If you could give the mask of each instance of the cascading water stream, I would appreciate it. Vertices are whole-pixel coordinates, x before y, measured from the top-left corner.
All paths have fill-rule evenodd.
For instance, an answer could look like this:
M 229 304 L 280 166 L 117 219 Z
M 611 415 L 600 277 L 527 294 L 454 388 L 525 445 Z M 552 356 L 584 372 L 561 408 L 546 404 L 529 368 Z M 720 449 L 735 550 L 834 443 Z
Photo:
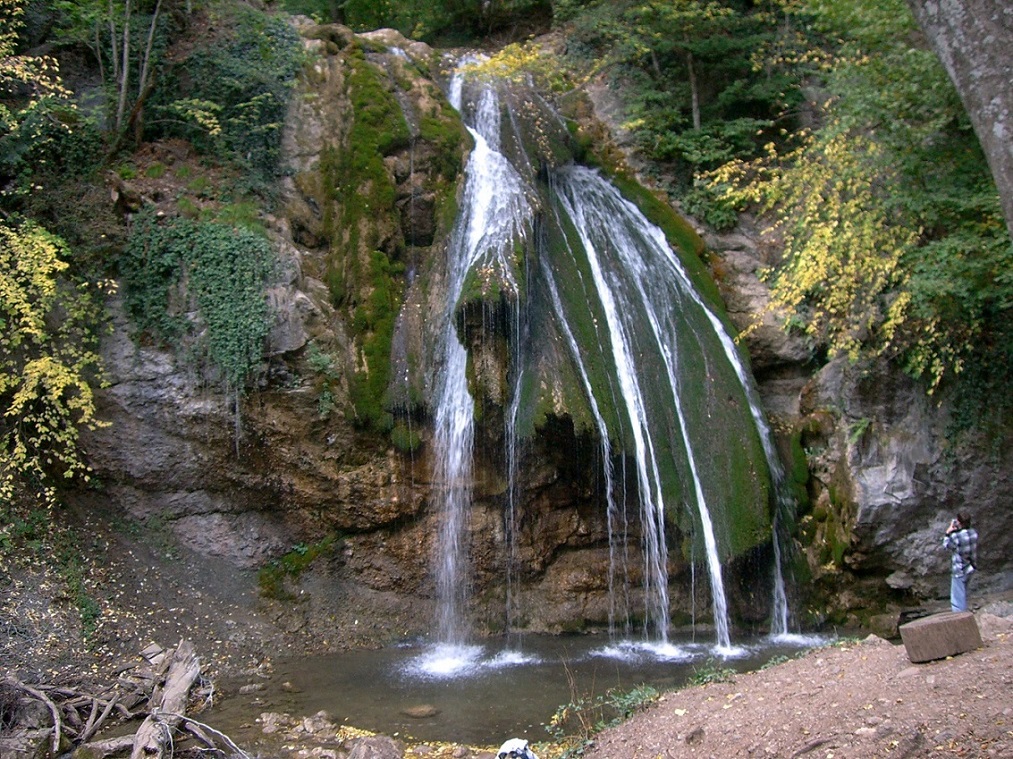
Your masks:
M 684 290 L 706 316 L 719 340 L 729 362 L 733 368 L 746 395 L 750 411 L 760 439 L 771 476 L 776 505 L 772 528 L 772 545 L 774 557 L 774 573 L 771 635 L 788 635 L 788 608 L 782 561 L 780 528 L 782 519 L 794 513 L 794 503 L 788 487 L 784 470 L 774 444 L 772 432 L 760 404 L 756 389 L 735 346 L 734 341 L 717 315 L 706 305 L 692 286 L 684 269 L 668 248 L 663 232 L 656 227 L 648 225 L 657 246 L 662 250 L 668 250 L 672 267 L 684 285 Z
M 474 402 L 467 383 L 467 353 L 458 334 L 457 311 L 468 274 L 476 264 L 493 268 L 517 290 L 506 258 L 532 213 L 519 175 L 497 150 L 499 139 L 499 103 L 494 89 L 483 87 L 475 109 L 464 116 L 475 145 L 467 166 L 461 208 L 448 248 L 446 308 L 441 315 L 440 337 L 437 351 L 433 399 L 434 417 L 433 476 L 441 522 L 437 547 L 436 577 L 437 595 L 437 641 L 443 645 L 460 646 L 468 633 L 463 619 L 468 597 L 467 535 L 471 496 L 474 431 Z M 456 75 L 450 86 L 451 102 L 459 111 L 463 110 L 461 78 Z
M 774 520 L 775 606 L 773 633 L 787 629 L 787 610 L 777 533 L 780 516 L 790 505 L 783 473 L 751 380 L 724 325 L 696 291 L 664 234 L 597 172 L 576 165 L 536 172 L 523 148 L 509 152 L 521 168 L 516 170 L 500 145 L 501 105 L 494 85 L 470 85 L 457 73 L 450 82 L 449 99 L 463 118 L 475 144 L 467 165 L 459 214 L 447 248 L 446 305 L 438 319 L 430 385 L 434 424 L 432 452 L 434 499 L 441 518 L 437 546 L 437 642 L 453 647 L 465 643 L 469 579 L 468 538 L 475 418 L 467 377 L 467 294 L 476 273 L 494 278 L 513 309 L 509 402 L 504 414 L 504 453 L 507 482 L 504 527 L 506 555 L 507 631 L 512 631 L 515 607 L 517 519 L 520 506 L 518 435 L 522 390 L 530 373 L 525 363 L 531 339 L 515 271 L 515 249 L 535 223 L 530 197 L 538 195 L 534 176 L 549 176 L 547 207 L 568 260 L 561 264 L 567 274 L 555 273 L 548 248 L 538 247 L 538 259 L 525 276 L 527 288 L 540 288 L 553 330 L 562 340 L 590 408 L 591 422 L 599 439 L 609 535 L 609 624 L 615 634 L 628 635 L 631 616 L 627 499 L 638 504 L 645 634 L 654 644 L 667 644 L 669 629 L 667 521 L 680 503 L 695 515 L 691 535 L 699 528 L 710 587 L 718 650 L 731 653 L 728 610 L 713 511 L 718 497 L 713 492 L 713 450 L 699 443 L 718 395 L 695 401 L 682 364 L 695 360 L 695 382 L 712 383 L 711 374 L 737 378 L 766 459 L 779 504 Z M 509 108 L 509 121 L 501 126 L 515 138 L 520 130 Z M 615 471 L 616 460 L 631 471 L 631 487 Z M 570 318 L 590 320 L 576 336 Z M 588 311 L 568 315 L 576 298 Z M 722 354 L 734 371 L 718 367 Z
M 636 368 L 635 349 L 631 336 L 634 313 L 645 317 L 663 361 L 669 394 L 676 416 L 678 432 L 686 457 L 703 534 L 710 581 L 718 647 L 731 649 L 725 593 L 714 527 L 688 431 L 679 384 L 677 329 L 667 312 L 688 300 L 680 278 L 673 276 L 672 254 L 666 240 L 663 245 L 656 245 L 655 228 L 598 173 L 582 167 L 568 167 L 553 173 L 554 194 L 573 223 L 587 255 L 597 292 L 605 313 L 623 402 L 633 436 L 638 478 L 645 561 L 645 591 L 649 625 L 663 644 L 668 634 L 667 558 L 664 505 L 655 441 L 647 417 L 647 407 Z
M 579 168 L 570 168 L 558 173 L 575 184 L 564 196 L 569 205 L 568 212 L 576 222 L 589 252 L 594 250 L 589 231 L 600 227 L 601 239 L 609 239 L 639 279 L 638 293 L 649 307 L 649 321 L 665 355 L 665 364 L 679 416 L 681 431 L 685 437 L 685 424 L 678 400 L 677 351 L 673 334 L 665 332 L 665 312 L 668 296 L 658 299 L 649 294 L 658 276 L 668 273 L 678 284 L 678 300 L 689 300 L 708 320 L 741 384 L 762 445 L 771 476 L 776 502 L 772 539 L 775 563 L 771 634 L 783 635 L 788 633 L 788 609 L 783 572 L 779 531 L 781 520 L 793 513 L 793 504 L 782 465 L 774 446 L 772 433 L 761 408 L 755 388 L 730 335 L 721 321 L 693 287 L 685 270 L 672 251 L 662 230 L 648 221 L 637 208 L 620 196 L 617 190 L 593 171 Z M 721 619 L 727 610 L 712 524 L 693 461 L 691 445 L 686 437 L 686 445 L 694 475 L 694 485 L 701 516 L 708 567 L 714 599 L 719 646 L 729 645 Z M 617 233 L 619 223 L 630 226 L 633 238 Z M 650 262 L 643 258 L 645 248 L 649 251 Z M 608 296 L 603 302 L 615 302 L 614 296 Z
M 520 481 L 517 424 L 520 408 L 521 394 L 524 378 L 524 368 L 519 347 L 522 341 L 521 334 L 522 326 L 520 300 L 516 298 L 512 314 L 512 330 L 515 337 L 511 354 L 511 359 L 514 376 L 511 399 L 505 422 L 505 451 L 507 470 L 507 505 L 504 528 L 506 543 L 506 591 L 505 628 L 509 637 L 514 631 L 514 613 L 518 600 L 515 587 L 517 576 L 517 540 Z
M 577 342 L 565 318 L 560 318 L 559 322 L 572 357 L 576 365 L 589 401 L 599 437 L 605 484 L 605 493 L 607 505 L 607 524 L 609 543 L 609 573 L 608 580 L 609 602 L 609 632 L 616 632 L 618 619 L 623 618 L 623 634 L 628 634 L 629 606 L 625 591 L 628 585 L 628 567 L 623 553 L 626 542 L 625 519 L 616 500 L 611 441 L 607 425 L 596 400 L 584 359 Z M 541 270 L 547 286 L 555 313 L 564 317 L 564 310 L 551 269 L 543 258 Z

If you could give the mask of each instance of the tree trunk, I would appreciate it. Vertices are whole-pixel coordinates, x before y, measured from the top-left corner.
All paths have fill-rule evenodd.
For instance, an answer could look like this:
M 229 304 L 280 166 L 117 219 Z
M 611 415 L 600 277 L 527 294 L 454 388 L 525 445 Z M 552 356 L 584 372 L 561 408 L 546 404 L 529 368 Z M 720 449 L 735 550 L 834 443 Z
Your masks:
M 692 53 L 688 51 L 687 56 L 687 61 L 688 75 L 691 92 L 691 106 L 693 129 L 697 131 L 701 130 L 701 120 L 698 83 L 695 71 L 694 59 Z
M 130 25 L 131 1 L 127 0 L 124 12 L 124 26 L 121 55 L 122 61 L 120 66 L 119 93 L 115 124 L 117 132 L 123 129 L 129 83 L 130 51 Z
M 1013 7 L 1008 0 L 908 0 L 909 6 L 956 87 L 986 156 L 992 175 L 997 185 L 1008 230 L 1013 238 L 1013 57 L 1009 52 L 1013 39 Z
M 188 641 L 181 641 L 173 654 L 160 699 L 153 697 L 150 713 L 135 734 L 131 759 L 162 759 L 171 748 L 171 732 L 185 713 L 190 690 L 200 673 L 200 666 L 193 645 Z

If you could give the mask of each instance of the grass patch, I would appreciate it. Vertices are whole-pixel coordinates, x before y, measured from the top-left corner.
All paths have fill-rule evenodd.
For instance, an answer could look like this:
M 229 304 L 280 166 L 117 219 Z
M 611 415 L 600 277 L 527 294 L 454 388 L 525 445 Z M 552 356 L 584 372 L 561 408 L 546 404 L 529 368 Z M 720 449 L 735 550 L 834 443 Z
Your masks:
M 568 703 L 561 705 L 545 727 L 562 749 L 560 759 L 582 756 L 592 744 L 595 735 L 626 720 L 658 698 L 659 692 L 650 685 L 641 684 L 627 690 L 618 688 L 610 689 L 599 695 L 577 695 Z M 572 692 L 575 686 L 572 674 L 567 670 Z

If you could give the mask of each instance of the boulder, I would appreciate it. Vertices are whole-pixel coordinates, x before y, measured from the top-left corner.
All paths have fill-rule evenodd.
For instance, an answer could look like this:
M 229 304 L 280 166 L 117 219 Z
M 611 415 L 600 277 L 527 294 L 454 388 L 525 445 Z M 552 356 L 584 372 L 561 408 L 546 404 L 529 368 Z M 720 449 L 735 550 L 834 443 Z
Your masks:
M 404 748 L 402 744 L 388 737 L 382 736 L 372 736 L 358 739 L 354 741 L 348 759 L 401 759 L 404 755 Z
M 909 658 L 912 662 L 917 663 L 940 659 L 973 650 L 982 646 L 982 640 L 976 620 L 971 612 L 944 612 L 912 621 L 899 627 L 902 640 Z

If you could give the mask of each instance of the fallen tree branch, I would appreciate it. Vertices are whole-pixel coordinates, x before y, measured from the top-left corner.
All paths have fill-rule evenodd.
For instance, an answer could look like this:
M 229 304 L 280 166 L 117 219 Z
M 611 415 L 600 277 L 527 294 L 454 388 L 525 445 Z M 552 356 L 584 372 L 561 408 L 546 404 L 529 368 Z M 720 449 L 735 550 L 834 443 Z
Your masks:
M 206 724 L 182 715 L 174 715 L 179 717 L 185 730 L 193 735 L 203 742 L 210 748 L 220 750 L 216 742 L 205 734 L 210 733 L 215 736 L 240 759 L 250 759 L 249 755 L 245 752 L 226 734 Z
M 92 759 L 103 759 L 108 756 L 116 755 L 131 750 L 134 744 L 134 735 L 127 735 L 83 744 L 79 747 L 88 753 L 85 754 Z
M 60 747 L 62 740 L 62 720 L 59 709 L 53 701 L 42 691 L 27 685 L 13 677 L 8 676 L 4 679 L 4 683 L 12 688 L 20 690 L 46 705 L 52 716 L 53 722 L 52 751 L 55 756 L 60 753 Z
M 78 740 L 82 743 L 86 742 L 92 738 L 98 731 L 105 722 L 118 702 L 119 696 L 114 695 L 112 699 L 107 703 L 101 714 L 97 719 L 93 720 L 94 715 L 98 707 L 102 702 L 98 699 L 94 699 L 94 707 L 87 723 Z
M 173 653 L 165 680 L 164 687 L 158 695 L 157 704 L 153 695 L 150 713 L 135 734 L 131 759 L 161 759 L 166 756 L 167 747 L 171 747 L 171 733 L 185 713 L 190 690 L 200 673 L 200 665 L 192 644 L 185 640 L 180 642 Z
M 146 651 L 141 655 L 150 666 L 140 664 L 130 677 L 124 677 L 119 669 L 114 684 L 92 688 L 79 684 L 26 684 L 12 676 L 0 678 L 0 693 L 13 704 L 27 698 L 43 703 L 53 717 L 52 735 L 46 730 L 39 731 L 36 743 L 43 753 L 57 757 L 70 743 L 92 759 L 101 759 L 129 753 L 132 759 L 171 759 L 180 730 L 190 735 L 202 746 L 235 759 L 251 759 L 228 735 L 185 715 L 191 698 L 203 697 L 205 706 L 213 702 L 214 684 L 202 678 L 200 663 L 191 642 L 182 640 L 175 649 Z M 93 740 L 112 720 L 114 716 L 129 719 L 145 717 L 134 734 L 101 740 Z M 6 758 L 6 750 L 0 746 L 0 753 Z

